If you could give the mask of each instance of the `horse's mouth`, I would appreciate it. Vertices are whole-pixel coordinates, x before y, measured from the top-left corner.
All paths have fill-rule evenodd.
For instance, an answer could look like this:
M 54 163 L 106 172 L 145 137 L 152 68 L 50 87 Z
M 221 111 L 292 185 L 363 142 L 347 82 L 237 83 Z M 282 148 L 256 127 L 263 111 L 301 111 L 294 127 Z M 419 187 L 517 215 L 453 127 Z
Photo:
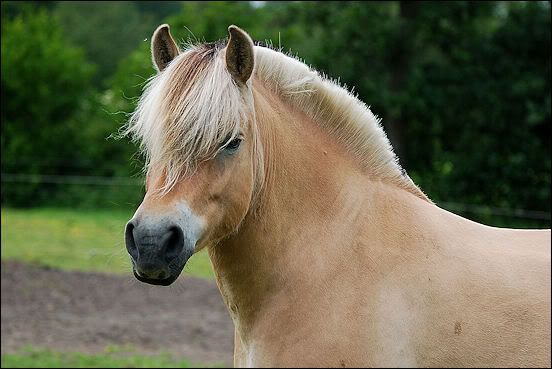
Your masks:
M 135 269 L 133 269 L 133 273 L 136 279 L 137 279 L 141 282 L 153 285 L 169 286 L 170 285 L 178 278 L 179 274 L 176 274 L 164 279 L 152 279 L 141 276 L 137 273 Z

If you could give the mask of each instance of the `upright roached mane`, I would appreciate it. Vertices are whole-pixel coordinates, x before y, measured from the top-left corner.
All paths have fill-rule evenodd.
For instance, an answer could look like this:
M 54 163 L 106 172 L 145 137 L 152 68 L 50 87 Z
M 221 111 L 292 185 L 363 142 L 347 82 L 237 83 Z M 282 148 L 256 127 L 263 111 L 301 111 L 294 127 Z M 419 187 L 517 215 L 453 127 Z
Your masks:
M 239 134 L 241 123 L 254 116 L 235 82 L 226 69 L 224 58 L 226 42 L 190 46 L 186 51 L 182 52 L 162 71 L 150 79 L 136 109 L 124 131 L 140 143 L 146 157 L 146 169 L 164 168 L 166 180 L 161 192 L 167 192 L 184 176 L 191 174 L 199 162 L 214 157 L 223 146 Z M 425 200 L 430 201 L 401 168 L 390 144 L 379 122 L 366 105 L 337 83 L 324 77 L 297 59 L 266 47 L 255 46 L 255 63 L 254 78 L 263 82 L 265 86 L 296 108 L 318 122 L 355 155 L 372 178 L 394 184 Z M 262 149 L 257 136 L 255 142 L 258 172 L 262 173 Z

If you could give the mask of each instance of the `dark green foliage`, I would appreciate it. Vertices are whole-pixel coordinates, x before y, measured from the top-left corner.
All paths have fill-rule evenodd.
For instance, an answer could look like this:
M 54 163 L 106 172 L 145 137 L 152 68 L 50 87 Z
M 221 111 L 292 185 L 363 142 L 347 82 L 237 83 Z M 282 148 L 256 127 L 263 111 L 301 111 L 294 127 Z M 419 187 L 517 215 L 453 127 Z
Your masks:
M 85 50 L 87 59 L 97 65 L 99 70 L 94 82 L 99 87 L 111 87 L 103 82 L 114 73 L 120 60 L 127 56 L 136 49 L 141 41 L 149 38 L 154 28 L 163 21 L 167 13 L 177 13 L 180 9 L 180 3 L 167 1 L 147 2 L 105 1 L 100 4 L 88 1 L 62 1 L 57 3 L 54 12 L 58 17 L 68 39 L 73 45 L 81 47 Z
M 426 45 L 433 45 L 434 58 L 422 55 L 413 66 L 404 86 L 403 109 L 402 118 L 405 123 L 403 137 L 410 168 L 418 178 L 418 182 L 434 199 L 511 208 L 550 210 L 550 14 L 548 6 L 539 3 L 507 4 L 508 17 L 497 18 L 495 7 L 474 8 L 475 3 L 469 3 L 444 14 L 441 7 L 428 15 L 442 20 L 439 28 L 424 36 Z
M 44 11 L 40 11 L 35 14 L 28 13 L 2 22 L 1 59 L 1 90 L 2 94 L 1 113 L 1 135 L 2 173 L 39 173 L 45 168 L 51 173 L 71 173 L 70 163 L 74 160 L 80 160 L 80 152 L 82 147 L 80 127 L 74 124 L 73 117 L 83 108 L 88 92 L 88 84 L 94 69 L 92 65 L 85 63 L 82 51 L 67 45 L 62 31 L 53 18 Z M 30 186 L 21 191 L 7 186 L 2 186 L 2 201 L 9 198 L 10 202 L 23 204 L 32 201 L 38 190 L 38 186 Z
M 255 40 L 268 41 L 290 51 L 321 71 L 351 87 L 382 121 L 403 165 L 417 184 L 436 201 L 550 212 L 550 2 L 286 2 L 278 1 L 255 5 L 249 2 L 146 2 L 74 3 L 52 2 L 48 4 L 2 2 L 2 173 L 48 173 L 133 178 L 140 177 L 141 157 L 132 155 L 137 148 L 128 141 L 107 138 L 118 130 L 133 109 L 147 79 L 154 73 L 149 52 L 150 37 L 158 24 L 168 22 L 177 41 L 212 41 L 227 37 L 227 27 L 233 23 L 249 32 Z M 10 205 L 75 204 L 94 206 L 137 204 L 143 191 L 141 187 L 17 184 L 3 182 L 1 203 Z M 549 226 L 551 221 L 526 219 L 453 209 L 470 218 L 501 226 Z
M 65 38 L 64 33 L 56 18 L 43 11 L 35 12 L 25 12 L 9 20 L 2 21 L 2 103 L 1 112 L 2 126 L 1 145 L 3 179 L 2 188 L 2 205 L 33 206 L 42 204 L 78 206 L 118 205 L 136 201 L 142 190 L 139 186 L 129 186 L 122 191 L 117 186 L 93 187 L 91 192 L 90 185 L 72 185 L 41 182 L 41 175 L 86 176 L 129 176 L 140 172 L 128 162 L 135 149 L 130 143 L 109 138 L 119 127 L 114 115 L 109 113 L 109 91 L 101 95 L 92 89 L 90 83 L 95 67 L 85 60 L 82 49 L 71 46 Z M 14 174 L 35 175 L 22 182 L 9 182 Z

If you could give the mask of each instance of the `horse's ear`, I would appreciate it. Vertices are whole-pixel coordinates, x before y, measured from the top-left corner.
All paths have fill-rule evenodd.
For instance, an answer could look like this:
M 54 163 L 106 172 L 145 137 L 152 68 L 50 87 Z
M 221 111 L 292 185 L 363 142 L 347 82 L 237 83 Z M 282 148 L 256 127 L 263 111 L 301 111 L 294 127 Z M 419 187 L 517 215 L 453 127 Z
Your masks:
M 238 85 L 245 85 L 251 76 L 254 65 L 254 45 L 252 40 L 246 32 L 234 25 L 231 25 L 228 29 L 230 36 L 226 50 L 226 66 L 233 78 Z
M 170 33 L 169 24 L 161 24 L 155 31 L 152 37 L 151 46 L 152 60 L 154 65 L 159 72 L 163 71 L 170 62 L 179 54 L 179 50 Z

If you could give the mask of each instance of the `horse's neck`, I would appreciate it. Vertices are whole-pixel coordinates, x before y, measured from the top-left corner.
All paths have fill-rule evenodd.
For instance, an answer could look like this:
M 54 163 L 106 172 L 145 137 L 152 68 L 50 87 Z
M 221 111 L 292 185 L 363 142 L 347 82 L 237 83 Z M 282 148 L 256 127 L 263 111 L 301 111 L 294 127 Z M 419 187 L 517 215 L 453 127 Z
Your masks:
M 354 248 L 358 246 L 358 237 L 369 229 L 375 238 L 383 232 L 401 234 L 409 221 L 395 222 L 397 218 L 408 216 L 408 201 L 424 202 L 411 194 L 370 179 L 349 153 L 304 114 L 289 109 L 275 96 L 262 88 L 254 93 L 258 123 L 265 150 L 265 187 L 261 194 L 256 212 L 245 219 L 237 234 L 225 242 L 211 249 L 210 253 L 220 290 L 239 331 L 246 335 L 265 307 L 274 307 L 280 298 L 293 299 L 294 295 L 304 293 L 326 276 L 333 261 L 354 256 Z M 397 192 L 402 199 L 392 199 Z M 391 224 L 384 224 L 390 219 L 395 219 Z

